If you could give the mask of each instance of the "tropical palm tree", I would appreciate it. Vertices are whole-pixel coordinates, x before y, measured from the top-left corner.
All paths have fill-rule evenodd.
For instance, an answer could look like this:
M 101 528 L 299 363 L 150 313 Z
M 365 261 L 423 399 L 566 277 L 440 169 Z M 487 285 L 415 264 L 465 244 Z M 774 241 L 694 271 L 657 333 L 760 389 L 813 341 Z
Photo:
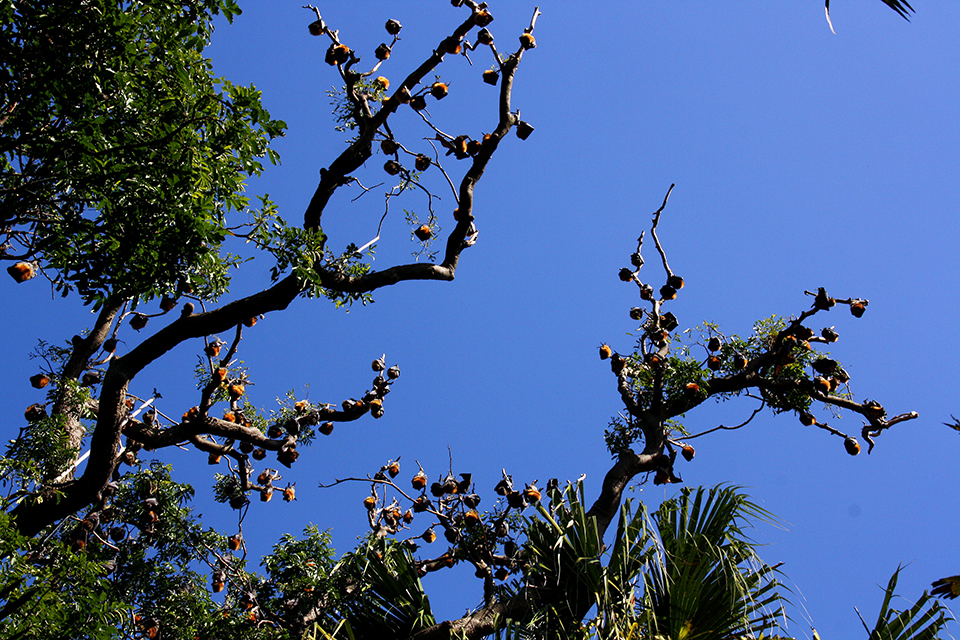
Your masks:
M 679 639 L 734 639 L 778 629 L 783 618 L 777 571 L 759 560 L 752 541 L 743 533 L 751 520 L 773 521 L 773 517 L 733 487 L 686 489 L 676 498 L 663 503 L 652 518 L 643 505 L 633 514 L 628 500 L 624 505 L 614 543 L 606 550 L 593 518 L 587 517 L 577 488 L 569 487 L 560 503 L 538 508 L 540 517 L 528 521 L 526 546 L 529 564 L 524 577 L 540 602 L 525 618 L 505 622 L 500 638 L 600 638 L 604 640 Z M 602 561 L 604 555 L 610 556 L 605 566 Z
M 713 640 L 753 637 L 778 629 L 783 618 L 781 586 L 775 577 L 778 569 L 760 561 L 754 543 L 746 533 L 752 521 L 776 522 L 773 516 L 752 502 L 735 487 L 718 487 L 707 489 L 684 489 L 677 498 L 662 503 L 654 518 L 661 546 L 643 572 L 643 591 L 642 602 L 648 637 Z
M 939 638 L 947 622 L 953 619 L 948 610 L 930 594 L 924 592 L 919 600 L 908 609 L 900 611 L 891 607 L 901 567 L 898 567 L 890 579 L 886 589 L 877 622 L 873 629 L 869 629 L 861 616 L 861 620 L 870 640 L 934 640 Z
M 748 533 L 756 522 L 777 523 L 775 517 L 754 503 L 736 486 L 684 489 L 678 497 L 665 501 L 651 517 L 643 505 L 633 514 L 628 500 L 623 506 L 614 544 L 605 548 L 594 521 L 582 507 L 582 488 L 579 484 L 553 496 L 549 506 L 538 505 L 538 517 L 527 520 L 525 595 L 531 604 L 526 616 L 505 620 L 497 638 L 632 640 L 791 640 L 783 634 L 785 589 L 777 578 L 778 568 L 762 562 Z M 950 617 L 948 611 L 926 592 L 903 612 L 892 607 L 899 568 L 888 582 L 876 624 L 871 629 L 864 623 L 868 640 L 933 640 L 940 638 Z M 521 584 L 503 596 L 519 597 Z

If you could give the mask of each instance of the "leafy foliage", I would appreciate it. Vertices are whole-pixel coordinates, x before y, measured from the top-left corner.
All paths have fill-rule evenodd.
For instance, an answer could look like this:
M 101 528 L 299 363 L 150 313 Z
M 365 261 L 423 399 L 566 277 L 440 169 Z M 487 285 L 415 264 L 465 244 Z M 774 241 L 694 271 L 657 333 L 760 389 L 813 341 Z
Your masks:
M 711 489 L 682 490 L 680 496 L 663 503 L 654 517 L 661 544 L 660 551 L 644 576 L 643 606 L 645 621 L 651 636 L 660 635 L 671 638 L 725 638 L 756 635 L 777 628 L 783 603 L 774 569 L 758 560 L 754 543 L 743 533 L 750 520 L 771 520 L 770 515 L 732 487 L 718 487 Z
M 7 228 L 7 259 L 37 260 L 63 294 L 76 289 L 85 301 L 98 306 L 111 296 L 146 300 L 186 288 L 205 298 L 214 298 L 227 289 L 227 268 L 236 260 L 221 251 L 227 213 L 248 207 L 243 191 L 244 176 L 261 173 L 260 157 L 278 160 L 267 141 L 283 133 L 284 123 L 271 119 L 260 103 L 259 91 L 211 76 L 212 64 L 200 54 L 212 35 L 212 15 L 222 12 L 229 20 L 240 11 L 233 0 L 216 0 L 115 2 L 110 0 L 54 2 L 36 0 L 4 4 L 0 12 L 0 49 L 6 62 L 0 74 L 0 103 L 7 105 L 0 119 L 0 211 Z
M 526 582 L 543 604 L 534 610 L 530 619 L 507 621 L 500 637 L 573 638 L 727 638 L 766 634 L 779 627 L 782 598 L 774 569 L 759 561 L 752 541 L 744 535 L 744 529 L 757 520 L 771 521 L 770 515 L 752 503 L 734 487 L 684 490 L 678 498 L 664 502 L 651 519 L 643 505 L 633 514 L 629 500 L 623 505 L 614 543 L 608 550 L 598 534 L 596 521 L 584 512 L 581 486 L 570 486 L 548 509 L 538 507 L 538 517 L 528 522 Z
M 15 532 L 6 513 L 0 514 L 1 548 L 0 589 L 6 602 L 0 620 L 5 637 L 73 637 L 112 638 L 143 630 L 140 621 L 153 618 L 169 632 L 180 630 L 183 634 L 174 637 L 190 637 L 202 629 L 202 620 L 212 621 L 215 608 L 199 576 L 185 567 L 207 554 L 206 548 L 223 548 L 219 535 L 202 531 L 184 504 L 193 491 L 187 486 L 171 482 L 168 468 L 157 465 L 143 471 L 131 473 L 116 484 L 117 500 L 108 511 L 91 511 L 87 516 L 63 521 L 53 537 L 27 539 Z M 154 523 L 145 512 L 161 514 Z M 130 536 L 130 530 L 141 532 L 139 536 Z M 154 502 L 146 503 L 148 495 Z
M 77 450 L 71 446 L 65 425 L 67 417 L 63 414 L 47 415 L 45 405 L 33 404 L 27 412 L 36 409 L 39 417 L 27 416 L 28 420 L 15 439 L 9 441 L 5 455 L 0 460 L 0 486 L 6 483 L 8 478 L 15 477 L 24 491 L 42 481 L 56 478 L 76 458 Z M 80 421 L 88 421 L 92 416 L 89 406 L 90 390 L 71 380 L 57 381 L 60 402 Z M 46 404 L 52 404 L 55 399 L 52 388 Z
M 344 594 L 339 606 L 339 615 L 348 622 L 349 627 L 357 638 L 405 638 L 416 631 L 434 624 L 432 612 L 408 547 L 402 543 L 383 538 L 369 537 L 358 549 L 345 555 L 333 570 L 339 593 Z
M 639 574 L 647 568 L 655 553 L 647 511 L 643 506 L 633 515 L 629 501 L 622 508 L 616 539 L 612 549 L 607 549 L 598 530 L 595 518 L 588 516 L 584 507 L 582 482 L 553 494 L 549 510 L 538 504 L 538 517 L 529 519 L 526 526 L 528 563 L 523 574 L 527 584 L 532 586 L 544 605 L 534 610 L 530 619 L 513 621 L 505 626 L 505 637 L 615 638 L 632 636 L 638 627 L 635 591 Z M 593 616 L 583 619 L 587 609 L 595 611 Z M 607 565 L 603 563 L 604 555 L 609 557 Z
M 126 608 L 125 604 L 104 592 L 101 584 L 105 572 L 101 562 L 85 554 L 74 554 L 68 545 L 56 539 L 42 542 L 22 537 L 12 525 L 8 514 L 0 512 L 0 602 L 0 634 L 4 637 L 76 637 L 80 634 L 98 640 L 115 637 Z
M 939 637 L 947 622 L 953 619 L 948 610 L 932 596 L 925 592 L 911 608 L 900 611 L 890 606 L 894 597 L 901 567 L 898 568 L 889 580 L 876 624 L 873 630 L 868 630 L 870 640 L 932 640 Z

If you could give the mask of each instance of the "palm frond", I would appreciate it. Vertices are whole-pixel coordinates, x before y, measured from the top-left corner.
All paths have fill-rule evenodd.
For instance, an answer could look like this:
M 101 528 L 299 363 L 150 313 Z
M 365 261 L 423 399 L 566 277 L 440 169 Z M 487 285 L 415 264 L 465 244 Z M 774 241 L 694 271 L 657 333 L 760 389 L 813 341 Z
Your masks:
M 885 4 L 894 10 L 905 19 L 909 21 L 908 11 L 915 12 L 908 2 L 899 0 L 882 0 Z
M 949 423 L 942 423 L 955 431 L 960 431 L 960 419 L 956 418 L 955 416 L 951 415 L 951 419 L 955 422 L 953 424 Z
M 754 635 L 777 628 L 784 600 L 779 591 L 781 586 L 774 576 L 777 570 L 759 561 L 752 542 L 740 527 L 749 519 L 772 520 L 772 516 L 730 486 L 712 489 L 685 490 L 680 497 L 663 503 L 654 518 L 660 538 L 661 551 L 644 574 L 644 602 L 649 635 L 693 639 L 724 638 Z
M 526 622 L 528 629 L 534 629 L 548 637 L 566 637 L 580 625 L 577 612 L 584 601 L 594 602 L 598 593 L 605 592 L 606 572 L 600 560 L 605 548 L 594 517 L 587 517 L 582 498 L 582 483 L 568 485 L 559 504 L 552 504 L 549 512 L 541 503 L 537 505 L 538 518 L 529 520 L 527 524 L 527 547 L 530 553 L 530 567 L 526 574 L 527 581 L 547 604 L 534 612 Z
M 875 628 L 870 634 L 871 640 L 933 640 L 939 638 L 948 621 L 953 619 L 946 608 L 926 591 L 911 608 L 899 612 L 890 606 L 894 596 L 899 574 L 903 567 L 898 567 L 889 580 Z
M 435 623 L 427 596 L 424 591 L 409 551 L 400 543 L 392 540 L 370 538 L 355 551 L 344 556 L 334 569 L 343 597 L 339 607 L 339 620 L 346 620 L 352 635 L 361 638 L 405 638 L 415 631 L 431 626 Z
M 629 500 L 622 507 L 615 540 L 609 552 L 605 549 L 594 519 L 586 517 L 580 487 L 569 486 L 559 504 L 538 505 L 538 516 L 527 522 L 528 567 L 525 573 L 526 588 L 542 601 L 524 620 L 502 620 L 497 638 L 599 638 L 617 640 L 663 637 L 699 640 L 762 636 L 779 627 L 783 601 L 774 569 L 760 562 L 744 529 L 757 519 L 775 523 L 774 517 L 731 487 L 682 492 L 681 497 L 664 503 L 652 519 L 643 505 L 633 514 Z M 604 567 L 603 556 L 609 553 L 609 561 Z M 593 613 L 583 618 L 588 608 Z
M 900 16 L 909 21 L 908 11 L 911 12 L 916 12 L 906 0 L 882 0 L 882 2 L 897 12 Z M 830 16 L 830 0 L 825 0 L 825 11 L 828 24 L 832 32 L 835 33 Z
M 642 636 L 638 622 L 635 593 L 639 573 L 645 569 L 654 552 L 651 548 L 652 526 L 647 511 L 642 507 L 634 514 L 629 500 L 622 506 L 615 542 L 610 550 L 606 549 L 594 517 L 587 517 L 584 505 L 582 483 L 567 485 L 561 499 L 551 502 L 549 509 L 542 504 L 537 506 L 537 516 L 526 523 L 528 564 L 525 574 L 526 588 L 540 599 L 540 604 L 523 620 L 503 620 L 497 638 L 562 638 L 566 640 L 601 637 L 607 640 L 638 639 Z M 602 562 L 609 554 L 609 563 Z M 594 612 L 585 620 L 588 611 Z
M 953 599 L 960 596 L 960 574 L 939 579 L 933 582 L 931 594 L 949 599 Z

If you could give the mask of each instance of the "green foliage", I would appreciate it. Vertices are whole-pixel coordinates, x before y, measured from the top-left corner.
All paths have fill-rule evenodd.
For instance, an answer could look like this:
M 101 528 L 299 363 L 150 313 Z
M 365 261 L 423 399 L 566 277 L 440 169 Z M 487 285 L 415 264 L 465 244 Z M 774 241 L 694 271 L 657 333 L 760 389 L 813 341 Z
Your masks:
M 358 113 L 348 94 L 348 89 L 345 85 L 338 89 L 334 88 L 329 89 L 325 92 L 329 98 L 335 123 L 335 130 L 339 132 L 353 131 L 360 125 L 357 121 Z M 366 94 L 369 101 L 377 103 L 381 102 L 386 95 L 382 86 L 374 79 L 357 78 L 353 86 L 353 92 L 357 94 Z
M 189 486 L 172 483 L 168 469 L 155 464 L 151 469 L 129 475 L 118 484 L 116 503 L 108 510 L 94 512 L 83 520 L 69 519 L 42 537 L 27 539 L 16 534 L 6 513 L 0 513 L 0 598 L 7 603 L 0 618 L 4 637 L 15 637 L 18 632 L 27 637 L 78 637 L 107 638 L 120 637 L 125 627 L 133 627 L 133 613 L 147 607 L 155 618 L 169 608 L 169 628 L 182 627 L 190 622 L 174 622 L 176 616 L 189 611 L 185 600 L 208 595 L 190 581 L 191 573 L 177 570 L 198 556 L 197 539 L 205 537 L 181 505 L 191 493 Z M 115 545 L 106 542 L 110 528 L 144 527 L 142 500 L 148 491 L 159 501 L 156 510 L 164 515 L 152 535 L 127 536 Z
M 870 640 L 933 640 L 940 637 L 941 632 L 945 631 L 946 622 L 954 619 L 942 604 L 926 592 L 908 609 L 898 611 L 890 606 L 902 567 L 898 567 L 888 582 L 876 625 L 872 631 L 868 630 Z
M 0 46 L 5 62 L 0 80 L 0 104 L 7 105 L 0 119 L 0 210 L 10 243 L 23 258 L 37 259 L 62 293 L 77 290 L 85 302 L 97 306 L 110 297 L 146 300 L 186 287 L 209 300 L 226 290 L 227 268 L 237 260 L 221 251 L 227 213 L 247 208 L 243 177 L 261 173 L 260 158 L 278 159 L 266 144 L 283 133 L 284 123 L 271 119 L 260 103 L 259 91 L 212 77 L 212 64 L 201 55 L 212 34 L 212 16 L 222 11 L 228 19 L 240 12 L 233 0 L 191 0 L 179 3 L 155 0 L 128 3 L 36 0 L 7 4 L 0 14 Z
M 628 626 L 633 617 L 633 581 L 647 556 L 645 549 L 649 539 L 643 517 L 630 518 L 628 505 L 622 512 L 618 538 L 609 565 L 605 566 L 601 560 L 606 550 L 594 517 L 587 517 L 584 505 L 582 483 L 568 484 L 563 494 L 554 494 L 549 511 L 540 503 L 537 507 L 538 517 L 528 520 L 526 528 L 528 561 L 523 573 L 527 584 L 532 585 L 543 601 L 528 620 L 513 621 L 504 628 L 505 637 L 519 637 L 520 633 L 545 638 L 588 638 L 595 634 L 607 637 Z M 584 613 L 595 606 L 596 614 L 592 620 L 582 621 Z M 628 558 L 625 553 L 636 554 Z
M 355 551 L 345 554 L 332 570 L 334 590 L 340 594 L 340 601 L 325 612 L 324 620 L 315 631 L 318 637 L 334 636 L 339 637 L 402 639 L 435 623 L 428 599 L 424 592 L 408 545 L 393 540 L 368 536 Z M 336 636 L 337 629 L 344 629 L 343 635 Z
M 261 207 L 254 215 L 254 228 L 243 237 L 260 248 L 268 251 L 276 258 L 276 265 L 271 268 L 271 280 L 275 282 L 290 268 L 299 275 L 302 281 L 307 281 L 306 273 L 310 271 L 315 261 L 323 261 L 326 236 L 321 230 L 309 230 L 290 225 L 280 216 L 276 207 L 266 196 L 261 196 Z
M 107 508 L 90 511 L 83 519 L 70 518 L 38 538 L 28 539 L 18 535 L 5 512 L 0 512 L 0 634 L 4 637 L 87 637 L 100 639 L 141 637 L 149 625 L 156 624 L 162 637 L 237 640 L 278 640 L 293 637 L 279 621 L 296 595 L 310 595 L 309 607 L 315 606 L 323 592 L 311 588 L 328 580 L 334 562 L 328 536 L 309 528 L 303 541 L 286 536 L 264 563 L 269 573 L 266 578 L 245 572 L 243 561 L 228 552 L 225 535 L 202 527 L 189 506 L 192 487 L 172 481 L 170 467 L 154 463 L 147 468 L 129 473 L 117 480 L 113 502 Z M 229 588 L 224 604 L 213 601 L 205 576 L 197 569 L 204 564 L 223 574 Z M 270 624 L 257 624 L 269 617 Z
M 304 530 L 304 537 L 299 539 L 290 534 L 284 534 L 281 539 L 273 548 L 273 552 L 263 558 L 262 565 L 267 573 L 267 580 L 260 594 L 261 598 L 287 599 L 290 614 L 297 618 L 305 617 L 318 603 L 337 597 L 333 587 L 332 578 L 336 566 L 329 532 L 319 532 L 318 527 L 311 525 Z
M 604 432 L 604 440 L 607 448 L 613 457 L 617 457 L 621 453 L 627 451 L 635 441 L 642 437 L 642 432 L 639 427 L 627 422 L 622 418 L 618 416 L 610 420 Z
M 664 502 L 653 517 L 660 540 L 660 549 L 643 574 L 642 614 L 648 637 L 699 639 L 721 639 L 746 636 L 751 637 L 778 628 L 783 599 L 778 590 L 780 586 L 774 577 L 776 570 L 761 562 L 755 551 L 755 545 L 743 531 L 752 520 L 772 521 L 772 516 L 731 486 L 711 489 L 683 489 L 679 497 Z
M 7 638 L 21 637 L 26 638 L 82 637 L 100 640 L 119 637 L 118 627 L 129 608 L 123 603 L 103 590 L 104 566 L 99 560 L 85 553 L 74 553 L 67 544 L 55 539 L 44 541 L 24 538 L 17 533 L 8 514 L 0 512 L 0 636 Z
M 223 503 L 227 503 L 233 500 L 238 500 L 238 505 L 242 504 L 241 508 L 250 502 L 243 494 L 240 483 L 233 475 L 229 475 L 216 473 L 213 488 L 213 496 L 216 502 Z
M 338 565 L 339 588 L 345 593 L 354 593 L 340 605 L 358 637 L 403 638 L 416 631 L 434 624 L 434 618 L 408 546 L 392 540 L 370 538 L 358 550 L 346 555 Z
M 678 498 L 664 502 L 652 519 L 642 505 L 634 514 L 629 500 L 623 505 L 613 546 L 607 548 L 598 534 L 595 519 L 586 516 L 581 486 L 568 485 L 561 500 L 551 503 L 549 510 L 538 505 L 538 517 L 528 521 L 526 551 L 529 557 L 524 579 L 540 601 L 529 619 L 505 621 L 498 637 L 639 639 L 644 638 L 713 638 L 754 637 L 777 628 L 782 602 L 772 568 L 759 561 L 753 543 L 744 534 L 744 526 L 755 520 L 771 521 L 771 516 L 733 488 L 684 490 Z
M 626 370 L 639 410 L 654 413 L 669 432 L 687 433 L 683 425 L 674 420 L 710 397 L 724 401 L 743 395 L 748 389 L 740 388 L 733 391 L 716 392 L 709 388 L 713 379 L 738 375 L 745 364 L 759 359 L 776 347 L 778 337 L 790 324 L 778 315 L 756 321 L 750 337 L 723 336 L 717 325 L 709 323 L 674 334 L 669 339 L 672 352 L 656 365 L 651 365 L 641 349 L 645 336 L 638 340 L 635 352 L 626 359 Z M 806 388 L 811 362 L 828 354 L 814 350 L 804 341 L 793 340 L 785 361 L 769 362 L 757 371 L 764 381 L 775 387 L 779 385 L 788 388 L 784 391 L 760 387 L 760 396 L 775 412 L 792 411 L 805 412 L 813 402 Z M 605 441 L 608 449 L 614 457 L 632 447 L 644 435 L 640 425 L 627 421 L 621 416 L 611 420 L 605 432 Z M 714 354 L 706 349 L 709 338 L 721 338 L 721 348 Z M 712 370 L 708 359 L 712 355 L 717 356 L 716 368 Z
M 358 301 L 365 305 L 374 301 L 371 293 L 347 292 L 325 287 L 316 271 L 308 267 L 313 263 L 301 263 L 294 271 L 302 281 L 310 284 L 304 293 L 309 297 L 325 297 L 334 303 L 337 308 L 350 305 L 354 302 Z M 334 272 L 340 277 L 353 278 L 365 275 L 371 271 L 371 265 L 361 262 L 363 254 L 359 253 L 357 246 L 351 243 L 340 256 L 336 256 L 331 252 L 327 251 L 324 257 L 325 261 L 325 268 Z
M 787 322 L 782 318 L 775 315 L 759 321 L 754 325 L 754 334 L 745 340 L 734 335 L 724 345 L 720 353 L 725 355 L 733 351 L 738 351 L 750 359 L 772 348 L 778 334 L 787 327 Z M 769 379 L 775 382 L 799 381 L 808 379 L 809 366 L 817 355 L 808 345 L 800 344 L 791 351 L 794 362 L 787 364 L 778 363 L 762 372 Z M 812 402 L 808 394 L 800 391 L 792 391 L 784 394 L 764 392 L 763 397 L 770 407 L 779 412 L 791 410 L 806 411 Z
M 356 277 L 369 273 L 371 267 L 361 261 L 363 256 L 351 242 L 339 257 L 326 247 L 327 236 L 320 230 L 313 230 L 290 226 L 278 213 L 275 205 L 266 198 L 262 197 L 262 206 L 254 215 L 253 229 L 244 235 L 248 241 L 272 254 L 277 261 L 270 271 L 272 281 L 276 282 L 287 272 L 292 272 L 303 287 L 303 295 L 310 298 L 325 297 L 333 301 L 338 308 L 359 301 L 364 304 L 373 301 L 371 294 L 339 291 L 325 286 L 315 267 L 322 264 L 324 268 L 342 277 Z
M 0 486 L 6 486 L 9 482 L 25 489 L 34 483 L 55 478 L 76 458 L 77 450 L 69 446 L 68 432 L 65 428 L 67 414 L 71 415 L 81 426 L 94 418 L 90 407 L 91 391 L 72 380 L 59 379 L 55 373 L 61 368 L 69 356 L 69 349 L 39 340 L 36 350 L 30 355 L 31 359 L 41 359 L 45 362 L 50 382 L 46 389 L 46 408 L 58 401 L 66 413 L 44 417 L 38 420 L 28 420 L 15 439 L 9 441 L 5 454 L 0 460 Z
M 29 355 L 30 360 L 41 359 L 46 363 L 48 371 L 52 373 L 60 369 L 68 359 L 72 350 L 70 344 L 66 343 L 69 346 L 61 346 L 52 344 L 39 338 L 36 349 Z
M 59 475 L 76 456 L 77 451 L 69 446 L 69 436 L 64 426 L 66 419 L 63 415 L 45 417 L 22 428 L 16 439 L 10 440 L 4 456 L 0 461 L 0 477 L 5 478 L 0 484 L 6 484 L 7 474 L 14 474 L 25 489 L 29 483 L 38 483 L 45 479 L 52 479 Z
M 297 399 L 294 390 L 289 390 L 283 399 L 279 398 L 276 399 L 279 409 L 269 411 L 269 424 L 278 424 L 283 427 L 296 419 L 298 429 L 297 440 L 298 446 L 305 448 L 309 447 L 315 439 L 317 434 L 314 422 L 304 417 L 312 408 L 308 401 L 302 401 L 301 409 L 297 408 Z
M 421 244 L 412 254 L 416 260 L 425 255 L 430 262 L 435 262 L 440 250 L 431 250 L 435 238 L 439 237 L 442 227 L 439 223 L 439 219 L 433 211 L 429 210 L 426 220 L 422 221 L 415 211 L 404 209 L 405 219 L 410 228 L 411 238 Z M 413 173 L 401 183 L 399 188 L 400 192 L 409 188 L 413 184 L 419 184 L 420 173 Z M 416 233 L 424 225 L 430 228 L 432 234 L 424 240 L 420 240 Z

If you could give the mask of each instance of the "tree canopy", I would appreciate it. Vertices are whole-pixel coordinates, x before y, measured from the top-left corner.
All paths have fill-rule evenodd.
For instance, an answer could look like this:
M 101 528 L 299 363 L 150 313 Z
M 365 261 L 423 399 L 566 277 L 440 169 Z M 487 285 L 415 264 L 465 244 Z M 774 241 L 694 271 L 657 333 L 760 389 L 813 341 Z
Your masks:
M 37 345 L 38 372 L 29 381 L 47 397 L 30 405 L 0 464 L 4 494 L 0 519 L 0 626 L 7 637 L 399 638 L 503 637 L 702 638 L 768 637 L 781 633 L 788 592 L 779 581 L 779 567 L 761 561 L 749 527 L 775 518 L 734 486 L 686 489 L 653 512 L 624 494 L 636 481 L 679 485 L 682 462 L 694 459 L 696 438 L 746 425 L 761 412 L 789 415 L 856 456 L 918 413 L 852 392 L 853 368 L 825 351 L 841 334 L 823 318 L 844 309 L 856 319 L 868 312 L 868 300 L 815 285 L 742 336 L 711 322 L 696 325 L 675 303 L 689 292 L 658 226 L 670 213 L 671 186 L 649 222 L 627 232 L 641 234 L 618 277 L 638 306 L 626 305 L 635 335 L 598 346 L 618 399 L 604 437 L 612 462 L 595 497 L 578 481 L 515 477 L 505 469 L 495 487 L 473 482 L 479 472 L 454 463 L 441 470 L 392 458 L 322 486 L 362 483 L 370 494 L 337 517 L 366 517 L 370 531 L 355 549 L 337 557 L 324 521 L 277 541 L 259 573 L 248 565 L 243 520 L 263 514 L 272 500 L 296 501 L 297 482 L 317 482 L 302 470 L 314 443 L 342 423 L 386 416 L 394 389 L 408 393 L 398 365 L 386 355 L 372 358 L 373 381 L 341 401 L 292 391 L 271 407 L 255 405 L 249 391 L 263 378 L 244 360 L 245 338 L 299 297 L 329 299 L 337 307 L 371 303 L 374 291 L 416 280 L 452 281 L 488 217 L 479 198 L 486 170 L 535 132 L 513 95 L 537 46 L 538 7 L 523 24 L 493 24 L 495 7 L 464 0 L 443 8 L 457 18 L 389 80 L 393 54 L 421 43 L 390 18 L 373 39 L 338 28 L 319 7 L 306 6 L 303 35 L 322 43 L 315 54 L 337 85 L 330 91 L 336 125 L 348 140 L 322 168 L 296 224 L 268 196 L 248 197 L 246 181 L 280 159 L 272 144 L 288 127 L 268 113 L 259 90 L 218 78 L 205 54 L 218 14 L 230 21 L 241 12 L 233 1 L 76 2 L 11 2 L 0 10 L 3 49 L 0 188 L 4 261 L 13 280 L 23 285 L 41 277 L 69 303 L 73 294 L 94 313 L 92 325 L 64 329 L 74 337 Z M 909 640 L 939 637 L 950 614 L 925 592 L 902 612 L 891 606 L 899 569 L 890 580 L 871 637 Z M 194 489 L 180 480 L 173 462 L 181 448 L 209 466 L 218 508 L 236 510 L 240 533 L 219 533 L 190 508 Z M 429 575 L 460 566 L 475 573 L 478 605 L 459 618 L 438 617 L 425 590 Z M 346 191 L 368 203 L 380 187 L 360 177 L 366 165 L 387 176 L 375 238 L 360 246 L 340 222 Z M 191 400 L 182 407 L 142 380 L 181 347 L 197 352 Z M 707 403 L 738 399 L 753 403 L 751 416 L 741 425 L 695 430 L 688 419 Z M 403 217 L 414 255 L 376 269 L 372 259 L 388 218 Z M 497 87 L 486 98 L 451 112 L 447 106 L 467 82 Z M 232 288 L 232 275 L 260 267 L 266 287 L 249 293 Z M 852 431 L 816 409 L 857 415 L 863 424 Z M 910 4 L 883 1 L 906 19 Z
M 4 212 L 6 255 L 48 275 L 62 293 L 73 291 L 97 307 L 120 300 L 147 301 L 191 288 L 204 299 L 214 299 L 227 290 L 229 268 L 236 260 L 220 249 L 232 224 L 226 217 L 248 207 L 243 178 L 261 173 L 261 158 L 277 159 L 267 142 L 283 132 L 283 123 L 272 120 L 261 105 L 256 88 L 236 86 L 211 74 L 211 63 L 201 55 L 211 36 L 213 16 L 221 12 L 230 20 L 240 10 L 234 2 L 148 3 L 76 3 L 8 2 L 2 17 L 4 57 L 3 101 L 2 208 Z

